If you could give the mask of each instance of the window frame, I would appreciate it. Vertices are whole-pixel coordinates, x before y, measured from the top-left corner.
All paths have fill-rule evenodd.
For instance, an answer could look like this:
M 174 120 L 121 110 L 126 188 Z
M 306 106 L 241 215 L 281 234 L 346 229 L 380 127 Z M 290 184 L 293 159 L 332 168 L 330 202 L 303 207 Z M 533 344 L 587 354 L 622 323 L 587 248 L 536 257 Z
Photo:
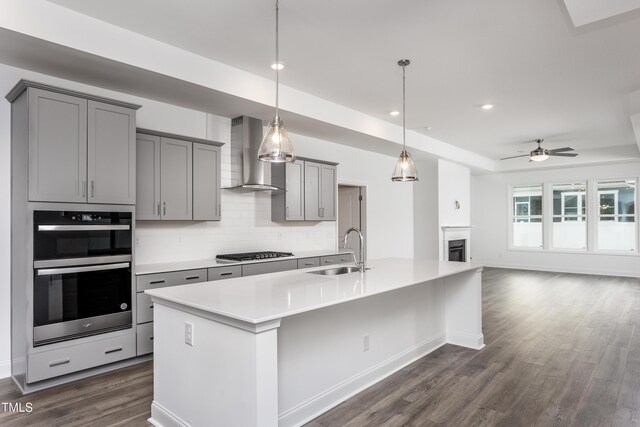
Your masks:
M 589 227 L 590 223 L 589 218 L 590 213 L 589 208 L 590 199 L 589 194 L 589 180 L 585 179 L 569 179 L 562 181 L 555 181 L 544 184 L 548 186 L 550 208 L 549 211 L 550 220 L 548 223 L 548 244 L 543 250 L 547 252 L 572 253 L 585 253 L 589 251 Z M 584 224 L 585 230 L 585 243 L 583 247 L 566 248 L 554 246 L 554 226 L 556 218 L 560 218 L 560 223 L 573 223 Z M 561 214 L 558 215 L 554 214 L 553 195 L 556 187 L 569 185 L 584 185 L 584 191 L 573 191 L 561 192 Z M 565 195 L 576 196 L 577 202 L 575 215 L 565 215 L 565 205 L 564 201 Z M 576 221 L 566 221 L 566 217 L 576 218 Z M 582 201 L 584 197 L 584 206 Z
M 544 183 L 536 182 L 537 183 L 526 184 L 528 183 L 509 184 L 507 187 L 508 207 L 508 217 L 507 250 L 524 251 L 541 251 L 545 246 L 545 235 L 544 231 L 545 223 L 544 219 L 545 215 L 545 187 Z M 540 187 L 541 191 L 541 215 L 527 215 L 526 217 L 527 221 L 522 221 L 525 223 L 531 223 L 531 217 L 539 218 L 542 229 L 541 242 L 541 246 L 514 246 L 513 241 L 513 225 L 519 216 L 515 214 L 515 209 L 514 194 L 513 192 L 515 188 L 521 188 L 524 187 Z M 529 206 L 529 213 L 530 211 L 530 195 L 527 203 Z M 521 216 L 523 220 L 525 216 Z

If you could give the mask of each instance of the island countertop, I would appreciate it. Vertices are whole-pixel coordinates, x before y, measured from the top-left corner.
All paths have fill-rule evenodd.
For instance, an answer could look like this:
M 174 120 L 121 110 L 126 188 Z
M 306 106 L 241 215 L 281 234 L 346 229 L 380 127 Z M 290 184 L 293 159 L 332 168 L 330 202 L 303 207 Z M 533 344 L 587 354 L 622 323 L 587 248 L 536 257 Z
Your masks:
M 421 260 L 393 258 L 368 261 L 367 266 L 370 270 L 334 276 L 310 274 L 311 271 L 326 269 L 322 267 L 227 279 L 222 281 L 206 282 L 144 291 L 161 304 L 165 301 L 185 307 L 210 313 L 253 324 L 265 322 L 398 289 L 464 272 L 482 268 L 479 264 L 428 260 Z

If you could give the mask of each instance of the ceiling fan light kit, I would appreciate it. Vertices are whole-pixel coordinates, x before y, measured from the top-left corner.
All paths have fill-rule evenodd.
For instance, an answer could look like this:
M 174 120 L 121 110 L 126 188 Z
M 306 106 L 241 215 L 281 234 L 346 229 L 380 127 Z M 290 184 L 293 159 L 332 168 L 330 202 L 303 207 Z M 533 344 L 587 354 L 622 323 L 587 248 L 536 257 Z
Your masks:
M 539 146 L 533 150 L 528 154 L 514 156 L 502 158 L 499 160 L 504 160 L 523 157 L 529 157 L 529 160 L 535 162 L 541 162 L 547 160 L 550 156 L 565 157 L 576 157 L 579 153 L 566 153 L 569 151 L 574 151 L 574 149 L 570 147 L 566 147 L 555 149 L 546 149 L 541 147 L 541 143 L 545 140 L 543 139 L 537 139 L 529 142 L 536 142 Z

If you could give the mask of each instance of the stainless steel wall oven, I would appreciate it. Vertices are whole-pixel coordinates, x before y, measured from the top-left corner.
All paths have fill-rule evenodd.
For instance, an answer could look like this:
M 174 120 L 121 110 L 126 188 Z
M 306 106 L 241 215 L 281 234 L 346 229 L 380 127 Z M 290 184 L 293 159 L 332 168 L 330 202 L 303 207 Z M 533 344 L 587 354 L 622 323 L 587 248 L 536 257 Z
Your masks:
M 38 211 L 34 211 L 34 277 L 33 288 L 34 346 L 110 331 L 129 328 L 132 324 L 132 282 L 131 273 L 132 251 L 132 212 Z

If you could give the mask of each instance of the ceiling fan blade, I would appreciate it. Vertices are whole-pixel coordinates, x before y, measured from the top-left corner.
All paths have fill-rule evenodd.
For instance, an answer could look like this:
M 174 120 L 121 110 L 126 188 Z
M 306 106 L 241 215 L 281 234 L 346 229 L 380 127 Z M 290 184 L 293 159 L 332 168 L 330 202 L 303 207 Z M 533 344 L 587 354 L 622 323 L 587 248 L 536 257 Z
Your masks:
M 572 157 L 575 157 L 579 154 L 577 153 L 558 153 L 550 152 L 549 155 L 552 156 Z
M 523 154 L 525 155 L 510 156 L 512 157 L 501 158 L 500 160 L 512 159 L 515 158 L 524 157 L 528 157 L 531 155 L 529 154 Z
M 550 153 L 554 153 L 570 151 L 574 151 L 574 148 L 570 147 L 562 147 L 564 148 L 553 149 L 549 150 Z

